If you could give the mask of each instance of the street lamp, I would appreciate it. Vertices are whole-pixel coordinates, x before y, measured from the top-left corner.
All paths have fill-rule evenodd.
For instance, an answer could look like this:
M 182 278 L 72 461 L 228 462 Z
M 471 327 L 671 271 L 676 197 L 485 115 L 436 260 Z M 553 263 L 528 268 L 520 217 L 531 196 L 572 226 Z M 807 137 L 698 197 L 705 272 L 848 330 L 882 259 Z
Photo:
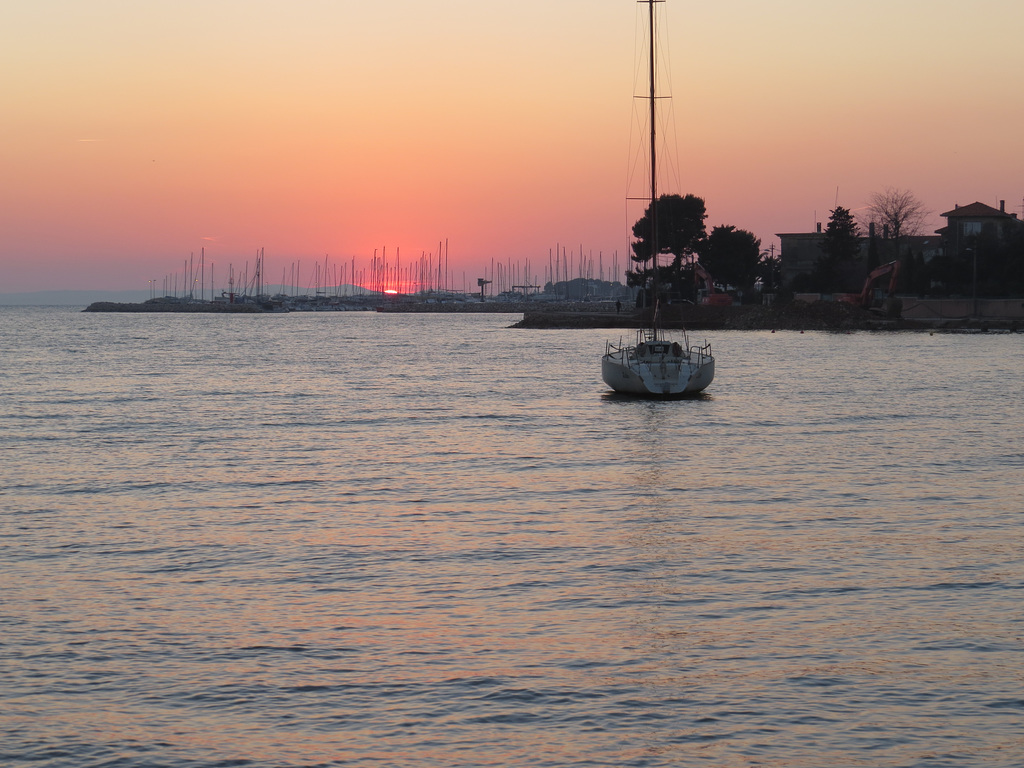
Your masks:
M 978 313 L 977 296 L 977 266 L 979 246 L 979 241 L 976 237 L 973 250 L 972 281 L 972 316 L 977 317 Z

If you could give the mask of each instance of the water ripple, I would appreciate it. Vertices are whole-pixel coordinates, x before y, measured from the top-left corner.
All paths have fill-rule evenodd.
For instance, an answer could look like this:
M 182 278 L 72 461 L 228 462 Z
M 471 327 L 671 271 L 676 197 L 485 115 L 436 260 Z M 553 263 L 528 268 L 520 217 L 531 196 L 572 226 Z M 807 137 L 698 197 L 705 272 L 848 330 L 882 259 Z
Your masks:
M 161 768 L 365 766 L 766 766 L 809 767 L 1016 766 L 1023 751 L 1019 599 L 1024 580 L 1024 494 L 1011 471 L 1022 466 L 1018 393 L 1005 382 L 1024 381 L 1018 337 L 721 333 L 712 338 L 722 360 L 710 395 L 682 403 L 639 402 L 606 394 L 594 367 L 603 332 L 533 333 L 509 330 L 510 318 L 483 316 L 408 317 L 354 313 L 266 318 L 110 316 L 0 309 L 2 468 L 0 644 L 0 762 L 10 766 Z M 951 358 L 977 371 L 969 398 L 945 362 Z

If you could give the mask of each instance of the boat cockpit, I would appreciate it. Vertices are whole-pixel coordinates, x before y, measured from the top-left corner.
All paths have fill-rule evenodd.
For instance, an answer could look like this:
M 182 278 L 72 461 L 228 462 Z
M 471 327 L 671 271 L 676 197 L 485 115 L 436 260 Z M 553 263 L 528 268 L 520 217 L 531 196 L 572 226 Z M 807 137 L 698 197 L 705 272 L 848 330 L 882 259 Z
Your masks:
M 653 358 L 662 359 L 666 357 L 672 357 L 679 358 L 683 356 L 683 351 L 682 347 L 678 342 L 658 341 L 642 341 L 636 347 L 636 355 L 638 359 L 649 359 Z

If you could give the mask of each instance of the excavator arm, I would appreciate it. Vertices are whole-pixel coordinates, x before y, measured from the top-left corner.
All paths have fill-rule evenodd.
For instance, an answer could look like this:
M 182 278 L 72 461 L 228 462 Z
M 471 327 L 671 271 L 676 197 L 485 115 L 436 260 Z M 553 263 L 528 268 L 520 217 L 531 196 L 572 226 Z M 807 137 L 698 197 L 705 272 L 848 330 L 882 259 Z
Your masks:
M 887 295 L 890 296 L 895 292 L 899 273 L 899 260 L 890 262 L 875 269 L 867 277 L 860 298 L 860 305 L 865 309 L 869 308 L 872 302 L 872 286 L 876 280 L 888 274 L 890 278 L 887 290 Z

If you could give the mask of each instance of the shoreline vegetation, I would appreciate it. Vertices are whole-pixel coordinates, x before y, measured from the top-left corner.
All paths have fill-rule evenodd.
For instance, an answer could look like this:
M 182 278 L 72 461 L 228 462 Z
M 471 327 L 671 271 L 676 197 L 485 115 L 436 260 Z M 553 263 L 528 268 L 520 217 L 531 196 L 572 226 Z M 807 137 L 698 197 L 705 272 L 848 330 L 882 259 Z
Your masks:
M 914 330 L 975 331 L 1021 331 L 1024 324 L 1018 319 L 965 317 L 957 318 L 911 319 L 869 311 L 842 302 L 795 301 L 768 305 L 714 306 L 683 304 L 669 305 L 663 309 L 661 321 L 665 328 L 684 328 L 694 331 L 723 330 L 816 330 L 841 332 L 859 330 L 883 331 Z M 642 310 L 616 310 L 613 302 L 486 302 L 472 301 L 430 302 L 399 300 L 382 300 L 378 298 L 308 308 L 303 311 L 371 311 L 394 313 L 495 313 L 524 315 L 511 327 L 526 329 L 633 329 L 643 327 L 649 319 Z M 140 303 L 95 302 L 83 311 L 140 313 L 155 312 L 270 314 L 304 310 L 289 310 L 267 303 L 174 302 L 149 301 Z

